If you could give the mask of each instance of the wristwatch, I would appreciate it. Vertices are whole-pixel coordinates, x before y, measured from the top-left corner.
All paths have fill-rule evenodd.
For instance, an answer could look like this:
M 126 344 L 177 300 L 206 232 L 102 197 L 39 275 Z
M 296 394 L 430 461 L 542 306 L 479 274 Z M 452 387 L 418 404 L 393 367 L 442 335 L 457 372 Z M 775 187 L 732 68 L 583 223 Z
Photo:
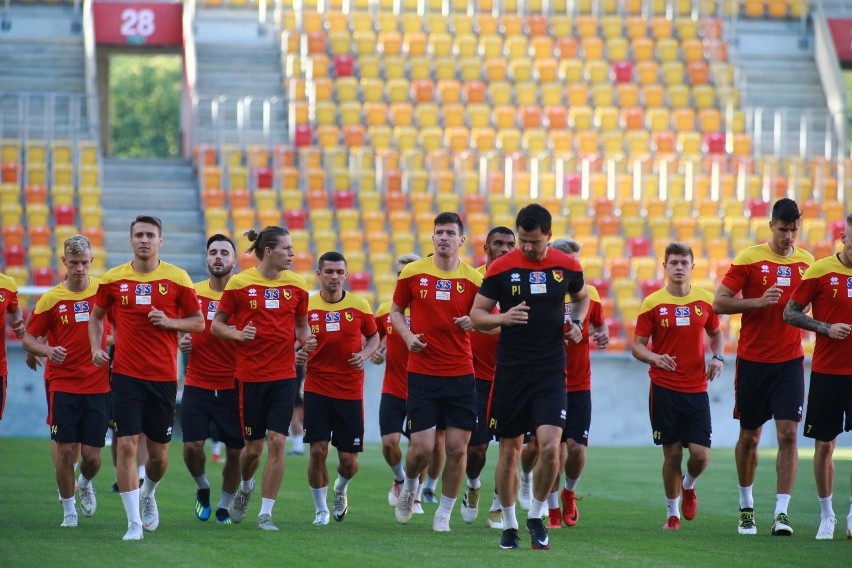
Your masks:
M 571 319 L 572 323 L 580 328 L 581 332 L 583 329 L 583 324 L 582 320 L 576 319 Z
M 724 363 L 724 357 L 720 354 L 714 354 L 712 357 L 712 358 L 721 362 Z

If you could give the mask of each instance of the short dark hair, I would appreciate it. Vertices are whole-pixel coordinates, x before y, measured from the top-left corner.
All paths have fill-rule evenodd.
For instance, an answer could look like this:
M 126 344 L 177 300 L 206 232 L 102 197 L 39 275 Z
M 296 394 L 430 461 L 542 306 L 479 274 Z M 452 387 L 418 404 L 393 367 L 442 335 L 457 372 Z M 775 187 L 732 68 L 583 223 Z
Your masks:
M 245 252 L 249 254 L 254 253 L 256 257 L 260 260 L 264 258 L 266 248 L 274 248 L 277 244 L 279 239 L 290 234 L 287 230 L 278 226 L 267 226 L 258 233 L 254 229 L 245 232 L 244 235 L 252 244 Z
M 670 255 L 676 255 L 689 256 L 694 262 L 694 254 L 692 248 L 686 243 L 676 241 L 671 243 L 665 248 L 664 257 L 664 261 L 667 262 Z
M 324 253 L 319 257 L 317 266 L 320 270 L 324 262 L 344 262 L 346 265 L 346 260 L 343 254 L 339 252 L 335 251 L 329 251 Z
M 145 223 L 154 225 L 157 227 L 159 235 L 162 235 L 162 221 L 158 217 L 147 215 L 139 215 L 131 222 L 130 229 L 130 233 L 132 237 L 135 224 L 140 223 Z
M 782 198 L 775 202 L 772 208 L 771 215 L 771 221 L 792 222 L 800 220 L 802 216 L 802 212 L 795 201 L 789 198 Z
M 217 233 L 208 238 L 206 245 L 206 249 L 209 249 L 211 244 L 215 242 L 223 241 L 229 243 L 236 253 L 236 248 L 235 244 L 231 238 L 221 233 Z
M 464 233 L 464 226 L 462 221 L 460 217 L 457 213 L 453 212 L 441 212 L 435 217 L 433 226 L 441 225 L 446 224 L 455 224 L 458 226 L 460 235 Z
M 549 211 L 541 205 L 533 203 L 526 206 L 519 210 L 516 219 L 516 227 L 521 228 L 529 232 L 539 229 L 544 233 L 550 233 L 552 228 L 552 217 Z
M 849 214 L 846 218 L 846 223 L 848 226 L 852 226 L 852 214 Z
M 510 235 L 514 238 L 515 235 L 513 231 L 507 227 L 503 226 L 498 226 L 491 229 L 487 234 L 486 239 L 486 243 L 490 243 L 493 236 L 497 234 L 501 234 Z

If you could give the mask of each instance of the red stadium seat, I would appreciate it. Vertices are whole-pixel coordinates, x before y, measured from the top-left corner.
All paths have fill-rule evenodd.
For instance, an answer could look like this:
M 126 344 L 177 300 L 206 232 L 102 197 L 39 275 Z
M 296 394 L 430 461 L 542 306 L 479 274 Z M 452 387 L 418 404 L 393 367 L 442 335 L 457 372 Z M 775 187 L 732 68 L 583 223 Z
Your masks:
M 841 239 L 841 235 L 845 230 L 846 225 L 845 221 L 832 221 L 829 226 L 829 232 L 834 240 L 837 241 Z
M 295 145 L 299 147 L 310 146 L 312 142 L 312 129 L 310 125 L 295 125 L 295 134 L 294 139 Z
M 612 64 L 612 77 L 613 75 L 616 84 L 625 83 L 631 83 L 633 80 L 633 66 L 631 62 L 627 61 L 619 61 Z
M 56 284 L 56 274 L 52 268 L 37 268 L 32 271 L 31 277 L 35 286 L 52 286 Z
M 764 217 L 768 216 L 769 212 L 769 205 L 767 202 L 760 199 L 750 199 L 747 204 L 747 208 L 749 212 L 751 217 Z
M 371 287 L 371 279 L 369 273 L 365 272 L 355 272 L 348 275 L 347 280 L 349 283 L 349 288 L 354 292 L 358 292 L 369 291 Z
M 24 266 L 26 259 L 26 250 L 21 246 L 14 245 L 10 246 L 4 246 L 4 250 L 5 264 L 7 267 L 12 266 Z
M 664 286 L 664 281 L 657 279 L 650 279 L 648 280 L 643 280 L 640 284 L 640 293 L 643 298 L 648 296 L 652 293 L 660 289 Z
M 273 187 L 272 181 L 273 179 L 273 169 L 266 167 L 261 167 L 256 169 L 255 174 L 256 185 L 255 186 L 256 189 L 269 189 Z
M 349 55 L 338 55 L 333 58 L 335 72 L 337 77 L 348 77 L 354 75 L 354 58 Z
M 592 279 L 588 281 L 588 284 L 596 288 L 601 298 L 609 297 L 610 293 L 610 280 L 601 278 L 597 279 Z
M 53 208 L 55 225 L 75 225 L 76 209 L 70 205 L 66 205 Z
M 336 210 L 345 209 L 353 209 L 355 206 L 355 194 L 349 191 L 335 191 L 333 195 L 334 206 Z
M 645 237 L 634 237 L 627 240 L 627 246 L 631 257 L 646 256 L 650 256 L 651 252 L 651 240 Z
M 725 135 L 722 133 L 716 132 L 706 133 L 703 140 L 703 148 L 706 153 L 713 154 L 718 154 L 720 155 L 725 153 Z

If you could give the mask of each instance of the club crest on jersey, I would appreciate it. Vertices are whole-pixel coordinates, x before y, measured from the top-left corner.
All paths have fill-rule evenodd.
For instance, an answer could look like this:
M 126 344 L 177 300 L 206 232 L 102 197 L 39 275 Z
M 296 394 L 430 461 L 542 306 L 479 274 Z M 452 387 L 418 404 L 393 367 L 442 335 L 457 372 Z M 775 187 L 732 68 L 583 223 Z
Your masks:
M 564 277 L 563 271 L 560 269 L 554 269 L 552 272 L 554 280 L 558 283 L 560 283 L 563 281 Z
M 285 288 L 283 291 L 283 296 L 285 300 L 290 300 L 292 296 L 292 295 L 289 289 Z
M 529 282 L 533 284 L 542 284 L 546 283 L 546 273 L 538 271 L 530 272 L 529 278 Z
M 0 293 L 0 302 L 4 302 L 5 300 L 5 293 L 1 292 Z
M 785 277 L 789 278 L 792 274 L 792 269 L 788 266 L 779 266 L 777 269 L 777 276 L 781 277 Z
M 436 290 L 449 291 L 452 289 L 452 282 L 449 280 L 445 280 L 441 279 L 436 281 Z
M 347 322 L 352 322 L 354 319 L 354 315 L 349 311 L 347 311 L 343 313 Z
M 695 314 L 700 317 L 701 316 L 703 315 L 703 311 L 700 306 L 696 305 L 694 308 L 695 310 Z
M 267 289 L 264 291 L 264 295 L 265 299 L 279 299 L 280 295 L 279 290 L 277 289 Z
M 459 293 L 463 293 L 465 288 L 464 283 L 460 281 L 456 282 L 456 291 Z
M 164 283 L 159 283 L 158 286 L 158 290 L 161 295 L 167 295 L 168 291 L 168 285 Z
M 800 266 L 798 269 L 800 277 L 804 276 L 806 270 L 805 269 L 805 268 Z
M 135 293 L 138 295 L 150 295 L 152 288 L 150 284 L 137 284 L 135 288 Z

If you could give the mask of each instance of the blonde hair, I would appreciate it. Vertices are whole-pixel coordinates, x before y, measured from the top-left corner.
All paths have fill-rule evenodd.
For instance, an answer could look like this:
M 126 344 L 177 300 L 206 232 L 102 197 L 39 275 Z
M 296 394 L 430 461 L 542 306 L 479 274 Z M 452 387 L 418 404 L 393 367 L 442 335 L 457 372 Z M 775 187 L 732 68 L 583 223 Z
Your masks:
M 88 238 L 80 234 L 72 236 L 65 240 L 64 245 L 64 254 L 80 254 L 87 250 L 91 251 L 91 244 Z

